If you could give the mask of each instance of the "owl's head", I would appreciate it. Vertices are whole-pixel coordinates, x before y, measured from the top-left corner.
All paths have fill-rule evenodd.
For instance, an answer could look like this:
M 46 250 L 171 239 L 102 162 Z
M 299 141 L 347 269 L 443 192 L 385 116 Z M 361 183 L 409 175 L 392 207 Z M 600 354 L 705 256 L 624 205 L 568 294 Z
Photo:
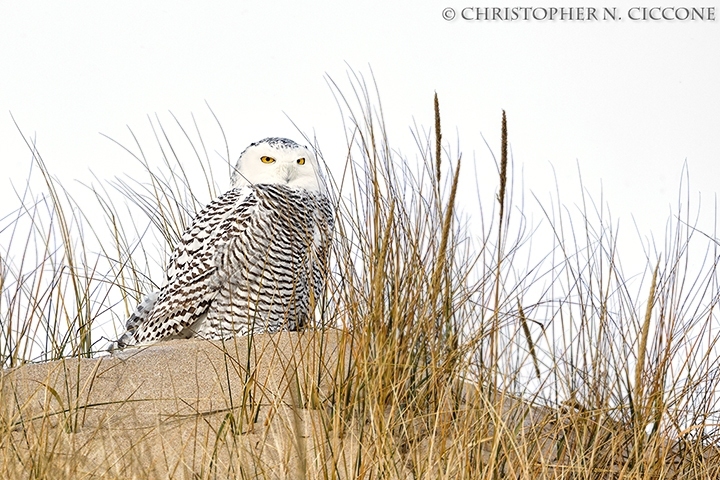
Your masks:
M 232 188 L 258 184 L 280 184 L 316 192 L 324 191 L 322 177 L 316 158 L 309 148 L 302 146 L 291 140 L 284 138 L 269 137 L 252 144 L 245 149 L 240 156 L 231 179 Z

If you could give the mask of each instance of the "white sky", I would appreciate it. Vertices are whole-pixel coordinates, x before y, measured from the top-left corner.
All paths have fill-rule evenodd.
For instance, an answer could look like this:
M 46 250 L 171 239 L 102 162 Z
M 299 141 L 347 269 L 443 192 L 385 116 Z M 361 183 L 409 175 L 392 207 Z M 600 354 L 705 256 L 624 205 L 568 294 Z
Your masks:
M 432 94 L 439 92 L 445 140 L 455 147 L 459 141 L 466 161 L 473 158 L 494 169 L 480 134 L 498 151 L 501 109 L 507 110 L 512 151 L 517 168 L 523 168 L 525 187 L 545 199 L 554 190 L 552 166 L 559 178 L 564 203 L 578 202 L 577 161 L 586 184 L 598 201 L 602 181 L 604 200 L 626 231 L 633 232 L 632 214 L 644 234 L 662 237 L 671 204 L 676 205 L 683 162 L 688 161 L 692 195 L 700 194 L 706 214 L 700 227 L 712 232 L 714 198 L 720 188 L 720 22 L 635 21 L 561 22 L 493 22 L 445 21 L 441 13 L 446 6 L 460 10 L 472 3 L 455 0 L 322 2 L 260 1 L 80 1 L 2 1 L 0 7 L 0 218 L 15 206 L 9 184 L 23 185 L 31 158 L 9 115 L 10 111 L 26 135 L 34 136 L 50 169 L 64 180 L 90 178 L 90 169 L 103 179 L 122 174 L 130 158 L 99 133 L 129 143 L 127 128 L 149 133 L 147 115 L 159 114 L 164 122 L 171 123 L 170 110 L 191 127 L 191 112 L 197 116 L 202 131 L 214 139 L 216 130 L 204 102 L 209 103 L 225 128 L 233 160 L 248 143 L 270 135 L 300 138 L 285 113 L 307 133 L 316 133 L 327 161 L 344 161 L 344 140 L 340 114 L 324 77 L 327 73 L 349 92 L 348 65 L 369 78 L 369 64 L 376 77 L 393 146 L 412 156 L 415 148 L 408 128 L 415 122 L 429 128 L 432 124 Z M 616 7 L 623 17 L 629 7 L 653 2 L 589 1 L 595 8 Z M 718 1 L 689 0 L 679 6 L 720 8 Z M 533 3 L 542 8 L 572 4 L 557 0 Z M 498 0 L 477 6 L 503 6 Z

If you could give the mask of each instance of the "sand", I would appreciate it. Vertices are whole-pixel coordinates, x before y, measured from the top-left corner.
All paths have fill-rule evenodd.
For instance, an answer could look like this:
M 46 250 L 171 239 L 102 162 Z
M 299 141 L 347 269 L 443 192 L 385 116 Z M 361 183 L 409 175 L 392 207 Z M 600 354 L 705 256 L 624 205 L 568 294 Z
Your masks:
M 332 432 L 325 409 L 338 398 L 349 366 L 351 335 L 338 331 L 297 333 L 291 332 L 235 338 L 231 341 L 177 340 L 126 350 L 110 356 L 93 359 L 67 359 L 41 364 L 30 364 L 4 372 L 1 378 L 2 422 L 10 432 L 3 442 L 4 454 L 0 456 L 0 474 L 25 478 L 29 472 L 48 478 L 114 477 L 127 478 L 194 478 L 206 476 L 249 478 L 303 478 L 317 465 L 318 459 L 333 461 Z

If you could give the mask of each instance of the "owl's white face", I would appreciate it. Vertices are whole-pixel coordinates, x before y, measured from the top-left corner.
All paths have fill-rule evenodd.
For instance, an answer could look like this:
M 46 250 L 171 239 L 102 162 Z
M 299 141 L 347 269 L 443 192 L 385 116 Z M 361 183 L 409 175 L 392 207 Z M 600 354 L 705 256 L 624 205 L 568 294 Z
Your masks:
M 285 138 L 266 138 L 247 147 L 238 160 L 232 179 L 233 188 L 257 184 L 280 184 L 316 192 L 321 192 L 323 188 L 316 158 L 309 149 Z

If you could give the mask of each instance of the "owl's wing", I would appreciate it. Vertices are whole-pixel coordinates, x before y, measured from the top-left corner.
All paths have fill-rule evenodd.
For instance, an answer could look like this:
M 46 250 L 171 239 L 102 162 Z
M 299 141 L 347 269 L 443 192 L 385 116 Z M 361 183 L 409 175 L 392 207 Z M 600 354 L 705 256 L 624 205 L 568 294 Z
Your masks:
M 327 302 L 330 298 L 327 293 L 325 288 L 329 271 L 330 250 L 334 228 L 334 218 L 330 201 L 325 195 L 320 194 L 315 197 L 315 208 L 313 214 L 313 221 L 312 240 L 308 258 L 312 272 L 311 287 L 313 298 L 314 310 L 311 314 L 310 320 L 314 322 L 314 328 L 324 328 L 329 311 Z
M 139 343 L 182 334 L 184 330 L 204 315 L 217 293 L 218 287 L 217 281 L 213 281 L 217 268 L 215 260 L 217 252 L 224 247 L 229 222 L 233 222 L 236 228 L 244 228 L 238 223 L 247 223 L 257 204 L 257 199 L 250 187 L 230 190 L 209 204 L 198 214 L 184 233 L 174 251 L 168 266 L 166 282 L 162 288 L 153 307 L 145 320 L 135 327 L 134 339 Z
M 328 264 L 334 226 L 334 218 L 330 201 L 325 195 L 318 195 L 316 202 L 316 206 L 313 217 L 314 224 L 312 250 L 314 258 L 315 275 L 324 275 L 328 268 Z

